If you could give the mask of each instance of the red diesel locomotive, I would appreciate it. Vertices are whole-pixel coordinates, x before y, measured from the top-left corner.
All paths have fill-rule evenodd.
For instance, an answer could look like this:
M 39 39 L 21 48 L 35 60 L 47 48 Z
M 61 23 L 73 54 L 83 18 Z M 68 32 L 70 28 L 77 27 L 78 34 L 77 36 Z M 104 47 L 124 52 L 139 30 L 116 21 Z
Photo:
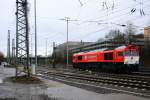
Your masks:
M 127 46 L 122 46 L 117 48 L 113 50 L 109 50 L 105 49 L 97 50 L 86 52 L 82 52 L 73 54 L 72 63 L 73 61 L 73 66 L 74 68 L 78 68 L 86 70 L 87 69 L 103 71 L 114 72 L 129 72 L 138 71 L 139 59 L 139 51 L 137 46 L 135 45 L 129 45 Z

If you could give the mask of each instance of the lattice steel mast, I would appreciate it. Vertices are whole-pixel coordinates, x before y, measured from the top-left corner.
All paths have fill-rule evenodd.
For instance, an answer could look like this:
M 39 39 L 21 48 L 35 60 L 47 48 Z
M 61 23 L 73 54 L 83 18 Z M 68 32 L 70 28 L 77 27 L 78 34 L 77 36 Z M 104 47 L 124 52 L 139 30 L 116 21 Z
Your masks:
M 28 9 L 27 4 L 28 6 L 27 0 L 16 0 L 16 61 L 17 65 L 23 66 L 27 71 L 28 75 L 29 76 L 30 76 L 29 65 L 29 38 L 28 23 Z M 18 75 L 18 71 L 16 67 L 16 76 Z

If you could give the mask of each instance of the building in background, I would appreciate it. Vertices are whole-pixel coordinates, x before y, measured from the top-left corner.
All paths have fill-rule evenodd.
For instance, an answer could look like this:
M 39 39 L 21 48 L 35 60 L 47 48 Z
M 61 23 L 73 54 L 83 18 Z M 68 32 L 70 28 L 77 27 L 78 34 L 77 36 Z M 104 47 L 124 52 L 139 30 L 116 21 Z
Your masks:
M 150 37 L 150 26 L 146 27 L 144 29 L 144 35 L 145 45 L 147 48 L 150 44 L 149 45 Z
M 72 48 L 69 50 L 73 53 L 84 52 L 95 50 L 102 49 L 107 49 L 105 48 L 109 49 L 113 49 L 116 48 L 120 46 L 126 45 L 127 44 L 125 40 L 121 39 L 117 40 L 119 39 L 106 39 L 104 40 L 95 42 L 83 45 L 81 45 L 77 47 Z M 144 48 L 144 35 L 142 34 L 137 34 L 133 36 L 132 37 L 132 42 L 130 43 L 138 45 L 140 48 Z
M 67 55 L 67 49 L 66 51 L 67 47 L 67 43 L 65 41 L 65 43 L 58 45 L 55 47 L 55 59 L 56 61 L 54 62 L 59 63 L 64 63 L 65 64 L 66 63 Z M 70 50 L 73 48 L 75 48 L 90 44 L 91 43 L 93 42 L 87 42 L 79 41 L 81 42 L 75 41 L 68 41 L 68 45 L 69 53 L 68 51 L 69 55 L 69 63 L 71 63 L 72 53 Z
M 146 27 L 144 29 L 144 36 L 145 44 L 144 57 L 144 66 L 149 67 L 150 67 L 150 63 L 149 59 L 150 53 L 150 26 Z
M 120 38 L 116 39 L 103 39 L 102 41 L 90 42 L 81 42 L 83 41 L 79 42 L 71 41 L 68 42 L 69 54 L 69 63 L 71 63 L 72 55 L 73 53 L 86 52 L 93 50 L 104 49 L 113 49 L 120 46 L 127 45 L 126 40 L 122 39 L 118 39 Z M 57 63 L 62 63 L 66 64 L 67 52 L 66 48 L 67 44 L 68 43 L 62 43 L 64 44 L 57 45 L 55 48 L 55 58 L 56 56 L 55 61 Z M 141 55 L 143 56 L 144 48 L 145 47 L 144 44 L 144 34 L 137 34 L 133 36 L 132 37 L 132 44 L 134 44 L 138 45 L 141 52 Z M 142 57 L 140 58 L 142 58 L 141 61 L 142 62 L 144 57 Z

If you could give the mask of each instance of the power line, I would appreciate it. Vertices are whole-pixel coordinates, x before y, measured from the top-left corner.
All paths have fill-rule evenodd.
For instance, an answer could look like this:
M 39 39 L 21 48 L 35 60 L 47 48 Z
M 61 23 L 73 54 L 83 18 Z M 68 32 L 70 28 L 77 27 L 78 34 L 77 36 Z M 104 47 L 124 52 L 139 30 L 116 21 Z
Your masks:
M 134 7 L 135 6 L 136 7 L 140 5 L 135 4 L 137 5 L 133 5 L 128 7 L 121 10 L 116 11 L 112 12 L 111 11 L 108 15 L 113 14 L 116 13 L 121 12 L 130 8 L 130 9 Z M 103 15 L 103 16 L 100 16 L 101 19 L 96 19 L 97 20 L 101 20 L 103 19 L 102 18 L 106 18 L 104 17 L 107 16 L 107 15 Z M 144 2 L 147 4 L 148 4 L 149 0 L 148 2 Z M 126 13 L 129 14 L 130 14 L 130 12 Z M 149 7 L 150 5 L 146 5 Z M 93 20 L 93 19 L 92 18 L 92 20 Z
M 127 13 L 123 15 L 129 14 L 130 13 Z M 116 16 L 115 15 L 115 17 L 116 17 Z M 119 17 L 120 17 L 120 16 L 119 15 Z M 89 23 L 90 23 L 90 22 L 89 21 Z M 91 23 L 92 23 L 92 22 L 91 21 Z
M 105 18 L 106 15 L 100 17 L 102 18 L 101 19 L 95 20 L 84 20 L 86 21 L 79 20 L 77 21 L 82 21 L 82 23 L 80 24 L 76 24 L 79 25 L 86 23 L 98 23 L 103 21 L 106 20 L 108 20 L 108 18 L 106 19 L 106 16 Z M 128 12 L 127 13 L 119 15 L 116 15 L 110 18 L 109 19 L 117 19 L 122 16 L 124 16 L 132 13 Z M 128 9 L 125 9 L 121 10 L 114 12 L 113 13 L 113 14 L 116 13 L 120 12 L 124 10 L 127 10 Z M 130 7 L 131 9 L 133 6 Z M 129 10 L 129 7 L 126 7 L 128 8 Z M 113 12 L 110 13 L 108 15 L 112 13 Z M 138 4 L 137 6 L 139 6 Z M 104 17 L 105 19 L 103 19 Z M 118 16 L 119 16 L 119 17 L 118 18 Z
M 123 10 L 127 10 L 127 8 L 130 9 L 128 8 L 133 8 L 134 5 L 131 6 L 126 8 L 122 10 L 117 11 L 109 13 L 109 14 L 113 13 L 113 14 L 118 12 L 122 12 Z M 103 16 L 101 16 L 101 18 L 107 16 L 105 15 Z M 148 1 L 146 0 L 145 3 L 147 4 Z M 140 6 L 138 5 L 136 4 L 136 6 Z M 48 19 L 50 18 L 45 18 Z M 55 20 L 57 20 L 56 18 Z M 81 1 L 82 0 L 80 0 L 80 1 Z M 149 6 L 149 5 L 148 4 L 148 6 Z M 103 11 L 104 11 L 104 10 L 103 9 Z M 79 20 L 78 19 L 78 21 L 79 21 Z
M 107 29 L 107 27 L 106 27 L 104 28 L 103 28 L 93 32 L 87 32 L 89 33 L 84 36 L 85 37 L 86 37 L 90 35 L 92 33 L 100 32 L 101 31 L 105 29 Z M 102 24 L 111 24 L 111 21 L 110 23 L 99 23 Z M 117 25 L 117 23 L 112 23 L 112 24 L 116 25 L 115 24 Z M 141 16 L 138 16 L 139 19 Z M 137 19 L 137 18 L 138 17 L 134 18 Z M 93 20 L 93 22 L 94 22 L 94 21 Z M 95 22 L 96 22 L 96 21 L 95 20 Z M 119 24 L 118 23 L 118 25 L 119 25 Z
M 123 9 L 120 10 L 120 9 L 116 11 L 113 10 L 113 12 L 109 13 L 109 15 L 112 14 L 124 11 L 125 10 L 130 9 L 130 11 L 131 11 L 133 7 L 138 7 L 140 4 L 137 5 L 137 4 L 133 5 L 132 5 Z M 147 1 L 142 1 L 146 3 L 144 4 L 149 7 L 150 5 L 147 5 L 149 1 L 145 0 Z M 106 10 L 101 9 L 103 10 L 100 11 L 101 13 L 105 11 Z M 107 16 L 105 15 L 99 17 L 102 17 L 100 18 Z M 85 23 L 87 21 L 82 22 Z M 93 20 L 95 19 L 90 19 Z M 107 9 L 107 11 L 108 11 L 108 10 Z M 129 14 L 129 13 L 128 12 L 128 14 Z
M 109 18 L 109 19 L 114 19 L 112 20 L 116 19 L 120 19 L 120 17 L 130 14 L 128 11 L 127 13 L 119 15 L 113 16 L 113 18 Z M 82 22 L 85 23 L 97 23 L 97 24 L 101 21 L 108 20 L 108 17 L 106 20 L 106 18 L 104 19 L 99 20 L 95 21 L 97 20 L 94 21 L 90 20 L 92 21 L 87 21 L 89 20 Z M 79 23 L 78 25 L 80 25 Z M 118 16 L 119 16 L 119 17 L 118 18 Z
M 92 33 L 100 32 L 101 31 L 105 29 L 107 29 L 105 28 L 107 27 L 103 28 L 93 32 L 88 32 L 88 34 L 87 34 L 83 37 L 87 37 L 88 36 Z M 123 24 L 113 23 L 109 22 L 111 23 L 97 23 L 100 24 L 113 24 L 116 25 L 114 24 L 119 25 L 121 26 Z M 89 21 L 87 22 L 95 23 L 98 21 Z M 138 19 L 136 18 L 138 17 L 134 18 L 134 19 Z M 140 16 L 139 17 L 140 19 Z M 120 20 L 120 19 L 119 18 L 119 20 Z M 79 20 L 78 19 L 78 21 L 79 21 Z M 54 34 L 54 36 L 55 36 L 55 35 Z
M 78 0 L 78 2 L 79 2 L 82 7 L 83 5 L 84 4 L 80 1 L 82 0 Z
M 108 15 L 116 13 L 121 12 L 124 10 L 126 10 L 130 8 L 130 9 L 133 8 L 134 5 L 130 6 L 132 7 L 128 7 L 124 9 L 113 12 L 109 13 Z M 82 21 L 82 23 L 92 22 L 93 21 L 94 22 L 94 20 L 84 20 L 86 21 L 80 20 L 75 20 L 78 21 Z M 122 14 L 121 14 L 121 16 L 123 16 L 131 13 L 129 11 L 128 13 Z M 100 16 L 102 18 L 100 19 L 105 18 L 106 15 Z M 140 6 L 136 4 L 135 7 Z M 112 18 L 119 18 L 115 16 L 115 17 Z M 97 21 L 101 21 L 103 20 L 97 20 Z M 120 15 L 118 15 L 117 16 L 121 17 L 120 16 Z M 107 19 L 104 19 L 103 22 L 105 20 Z M 45 18 L 48 19 L 50 18 Z M 145 3 L 147 3 L 146 1 Z M 111 17 L 110 19 L 112 19 Z M 55 20 L 57 20 L 56 18 Z M 96 19 L 95 21 L 96 23 Z M 79 24 L 78 23 L 78 25 L 79 25 Z
M 89 36 L 93 34 L 91 33 L 96 33 L 107 29 L 107 27 L 102 28 L 95 31 L 86 33 L 86 35 L 82 36 L 85 38 L 89 37 Z M 122 24 L 112 23 L 103 23 L 106 24 L 112 24 L 122 26 L 124 27 L 126 25 Z M 141 16 L 140 16 L 133 19 L 137 20 L 137 18 L 141 19 Z M 150 14 L 149 13 L 149 15 L 150 15 Z M 140 26 L 139 25 L 139 27 L 140 27 Z M 83 39 L 84 38 L 82 38 L 82 39 Z

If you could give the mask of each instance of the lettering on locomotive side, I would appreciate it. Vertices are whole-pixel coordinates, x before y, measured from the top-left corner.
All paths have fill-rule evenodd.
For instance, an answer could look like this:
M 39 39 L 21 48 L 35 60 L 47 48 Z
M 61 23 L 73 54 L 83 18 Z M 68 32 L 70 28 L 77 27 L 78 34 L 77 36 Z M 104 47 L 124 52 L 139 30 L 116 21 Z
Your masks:
M 96 59 L 97 58 L 96 55 L 90 55 L 86 56 L 86 59 Z

